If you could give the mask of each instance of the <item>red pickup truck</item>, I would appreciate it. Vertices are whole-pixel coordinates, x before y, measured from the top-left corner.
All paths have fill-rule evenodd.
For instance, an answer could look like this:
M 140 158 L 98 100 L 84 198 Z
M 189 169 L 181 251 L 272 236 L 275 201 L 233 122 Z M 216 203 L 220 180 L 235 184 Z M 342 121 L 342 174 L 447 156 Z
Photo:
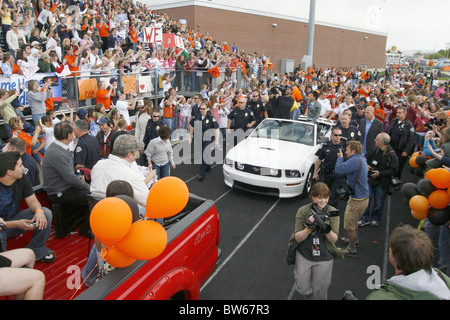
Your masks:
M 218 214 L 214 202 L 194 195 L 190 193 L 188 203 L 184 209 L 177 215 L 164 220 L 163 225 L 167 232 L 168 239 L 166 248 L 159 256 L 154 259 L 146 261 L 137 261 L 129 267 L 115 269 L 88 288 L 83 285 L 80 273 L 85 264 L 93 242 L 75 232 L 70 234 L 63 238 L 56 238 L 53 226 L 52 232 L 48 240 L 47 247 L 55 251 L 56 260 L 50 264 L 36 262 L 35 268 L 44 272 L 46 276 L 45 300 L 101 300 L 148 300 L 183 299 L 192 300 L 199 299 L 200 288 L 212 274 L 220 257 L 219 240 L 220 231 Z M 8 240 L 8 249 L 26 246 L 31 236 L 31 231 L 18 237 Z M 35 189 L 38 198 L 43 206 L 52 208 L 44 191 Z

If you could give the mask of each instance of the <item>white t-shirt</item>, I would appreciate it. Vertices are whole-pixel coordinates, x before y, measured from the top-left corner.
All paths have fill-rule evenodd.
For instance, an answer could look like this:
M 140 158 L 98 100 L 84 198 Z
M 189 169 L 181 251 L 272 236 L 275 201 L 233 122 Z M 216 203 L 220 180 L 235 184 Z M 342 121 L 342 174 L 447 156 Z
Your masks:
M 116 104 L 116 107 L 119 113 L 123 116 L 129 126 L 130 123 L 130 120 L 128 108 L 129 105 L 127 101 L 118 100 Z
M 339 106 L 333 110 L 338 116 L 338 118 L 342 115 L 345 110 L 353 106 L 355 106 L 351 103 L 350 105 L 347 105 L 344 101 L 344 103 L 339 104 Z
M 321 117 L 325 115 L 328 111 L 332 110 L 330 100 L 326 99 L 322 100 L 318 99 L 317 102 L 319 102 L 321 105 L 321 111 L 320 115 Z

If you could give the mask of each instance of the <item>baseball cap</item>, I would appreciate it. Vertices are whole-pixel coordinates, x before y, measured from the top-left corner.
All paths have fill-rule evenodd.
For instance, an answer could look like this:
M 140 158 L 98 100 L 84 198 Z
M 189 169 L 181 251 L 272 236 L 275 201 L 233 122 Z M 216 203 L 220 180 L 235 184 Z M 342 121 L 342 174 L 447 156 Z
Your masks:
M 145 144 L 141 141 L 138 140 L 135 136 L 128 134 L 122 134 L 115 139 L 113 149 L 112 151 L 114 155 L 123 156 L 125 156 L 130 152 L 138 151 L 144 148 Z
M 85 118 L 88 113 L 88 110 L 86 109 L 79 109 L 76 114 L 77 114 L 78 118 L 83 119 Z
M 101 125 L 109 123 L 109 119 L 106 117 L 102 117 L 96 122 L 100 125 Z

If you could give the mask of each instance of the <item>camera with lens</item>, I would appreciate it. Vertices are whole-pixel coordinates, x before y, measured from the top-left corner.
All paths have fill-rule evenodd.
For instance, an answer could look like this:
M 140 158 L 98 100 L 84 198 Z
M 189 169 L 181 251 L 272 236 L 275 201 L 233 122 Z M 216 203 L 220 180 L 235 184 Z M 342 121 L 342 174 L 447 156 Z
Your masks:
M 345 186 L 336 190 L 336 192 L 340 200 L 345 201 L 345 202 L 348 201 L 350 196 L 354 194 L 354 190 L 351 186 L 347 185 L 345 185 Z
M 346 155 L 345 154 L 345 153 L 347 145 L 348 139 L 345 137 L 341 136 L 340 139 L 340 140 L 342 144 L 341 150 L 342 154 Z
M 402 183 L 397 177 L 392 177 L 392 178 L 388 187 L 387 192 L 388 195 L 392 195 L 393 192 L 398 190 L 399 188 Z
M 308 220 L 307 218 L 307 222 L 305 226 L 306 227 L 315 231 L 320 231 L 324 234 L 328 234 L 331 230 L 331 226 L 325 222 L 330 220 L 332 218 L 330 217 L 338 216 L 339 214 L 339 210 L 331 210 L 327 212 L 323 212 L 321 211 L 317 208 L 317 204 L 313 203 L 310 210 L 310 216 L 314 216 L 314 222 L 310 222 L 309 218 Z

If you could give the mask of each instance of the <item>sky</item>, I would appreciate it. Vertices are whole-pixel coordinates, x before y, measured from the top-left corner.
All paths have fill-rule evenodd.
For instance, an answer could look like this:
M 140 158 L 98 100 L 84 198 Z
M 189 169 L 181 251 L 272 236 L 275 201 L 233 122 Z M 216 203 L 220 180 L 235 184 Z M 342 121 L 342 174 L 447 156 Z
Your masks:
M 343 26 L 382 33 L 387 35 L 387 42 L 386 49 L 396 46 L 401 52 L 434 52 L 444 49 L 450 48 L 449 18 L 450 10 L 450 0 L 316 0 L 315 19 L 317 23 L 323 22 Z M 208 0 L 191 1 L 169 0 L 137 0 L 151 5 L 191 2 L 222 5 L 234 9 L 248 9 L 257 10 L 268 13 L 272 12 L 283 16 L 309 20 L 310 0 L 245 0 Z

